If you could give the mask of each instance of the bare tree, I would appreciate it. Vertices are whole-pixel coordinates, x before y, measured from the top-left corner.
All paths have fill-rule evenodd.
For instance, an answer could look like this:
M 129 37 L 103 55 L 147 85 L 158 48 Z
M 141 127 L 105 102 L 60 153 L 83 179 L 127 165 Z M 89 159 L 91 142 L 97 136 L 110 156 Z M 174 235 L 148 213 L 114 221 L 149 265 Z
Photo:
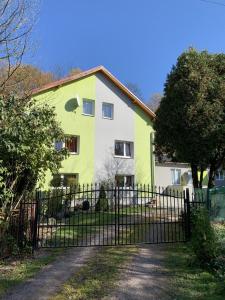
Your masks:
M 3 90 L 7 81 L 14 73 L 19 67 L 22 61 L 22 59 L 28 47 L 28 43 L 30 36 L 31 31 L 33 27 L 37 14 L 37 8 L 38 0 L 1 0 L 0 3 L 0 67 L 4 67 L 4 75 L 0 84 L 0 90 Z
M 143 100 L 143 96 L 141 90 L 137 84 L 136 83 L 128 82 L 127 84 L 126 82 L 126 87 L 136 96 L 141 100 Z
M 22 98 L 26 98 L 30 96 L 32 92 L 32 90 L 43 86 L 55 80 L 55 79 L 53 74 L 49 72 L 45 72 L 34 66 L 21 64 L 19 68 L 17 68 L 10 78 L 8 78 L 7 82 L 5 85 L 4 92 L 4 96 L 11 95 L 11 94 L 17 97 Z M 5 74 L 4 73 L 6 72 L 4 67 L 0 68 L 0 82 L 5 79 L 4 78 Z
M 115 183 L 115 177 L 118 175 L 125 174 L 129 174 L 130 168 L 130 167 L 127 160 L 122 159 L 118 157 L 115 157 L 113 149 L 110 149 L 106 156 L 106 157 L 102 166 L 100 166 L 97 177 L 97 181 L 102 182 L 102 181 L 110 183 Z
M 156 111 L 158 108 L 160 104 L 162 98 L 162 94 L 158 93 L 156 93 L 154 94 L 150 97 L 148 104 L 147 102 L 147 105 L 153 112 L 157 112 Z
M 75 67 L 71 65 L 67 66 L 58 64 L 59 65 L 55 65 L 52 70 L 52 74 L 53 74 L 55 79 L 58 80 L 62 79 L 63 77 L 76 75 L 82 72 L 82 71 L 79 67 Z
M 79 67 L 75 67 L 70 70 L 68 75 L 71 76 L 76 75 L 82 72 L 82 71 Z
M 126 161 L 120 158 L 117 158 L 113 156 L 106 161 L 105 161 L 104 165 L 104 169 L 106 177 L 106 180 L 110 182 L 114 182 L 115 180 L 115 176 L 119 175 L 125 173 L 123 172 L 127 173 L 126 171 L 128 168 L 127 164 L 126 166 Z

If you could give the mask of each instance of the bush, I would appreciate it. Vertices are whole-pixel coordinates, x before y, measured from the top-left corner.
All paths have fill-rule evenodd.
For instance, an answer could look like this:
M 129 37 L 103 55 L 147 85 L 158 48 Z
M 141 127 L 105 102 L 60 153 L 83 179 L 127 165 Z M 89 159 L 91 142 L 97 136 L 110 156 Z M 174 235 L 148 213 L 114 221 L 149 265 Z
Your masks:
M 192 227 L 191 236 L 191 244 L 193 251 L 195 254 L 197 259 L 201 266 L 210 266 L 213 262 L 216 257 L 218 252 L 217 245 L 217 241 L 215 233 L 213 228 L 210 222 L 208 211 L 204 206 L 200 208 L 194 208 L 191 213 L 191 223 Z
M 90 207 L 90 204 L 88 200 L 84 200 L 86 201 L 83 201 L 82 206 L 82 210 L 84 211 L 88 211 Z
M 61 194 L 55 190 L 53 190 L 51 194 L 47 194 L 49 195 L 49 198 L 47 202 L 46 203 L 47 207 L 46 214 L 48 218 L 54 218 L 58 219 L 63 218 L 63 194 Z
M 98 200 L 95 206 L 95 211 L 108 211 L 109 209 L 108 199 L 107 199 L 104 186 L 102 184 L 100 188 L 99 196 Z
M 10 222 L 1 222 L 0 225 L 0 258 L 4 258 L 10 256 L 16 256 L 23 253 L 31 253 L 31 249 L 30 222 L 25 218 L 21 224 L 18 217 L 19 216 L 14 216 L 14 220 L 12 216 Z
M 6 233 L 1 239 L 0 244 L 0 259 L 10 256 L 19 254 L 19 249 L 17 243 L 17 242 L 14 237 L 7 232 Z

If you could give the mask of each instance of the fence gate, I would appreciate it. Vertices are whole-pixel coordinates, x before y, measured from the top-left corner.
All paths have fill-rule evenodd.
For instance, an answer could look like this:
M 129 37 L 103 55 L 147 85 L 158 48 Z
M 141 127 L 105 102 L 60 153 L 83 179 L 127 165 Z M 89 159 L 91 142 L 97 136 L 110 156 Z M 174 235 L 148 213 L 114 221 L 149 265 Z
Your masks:
M 86 186 L 78 186 L 65 189 L 55 189 L 48 193 L 38 192 L 36 206 L 36 222 L 34 226 L 36 230 L 33 237 L 35 247 L 44 248 L 88 246 L 100 246 L 127 245 L 143 243 L 169 243 L 186 241 L 189 234 L 189 199 L 182 193 L 175 192 L 168 190 L 158 189 L 145 185 L 136 185 L 131 188 L 97 185 L 88 185 Z

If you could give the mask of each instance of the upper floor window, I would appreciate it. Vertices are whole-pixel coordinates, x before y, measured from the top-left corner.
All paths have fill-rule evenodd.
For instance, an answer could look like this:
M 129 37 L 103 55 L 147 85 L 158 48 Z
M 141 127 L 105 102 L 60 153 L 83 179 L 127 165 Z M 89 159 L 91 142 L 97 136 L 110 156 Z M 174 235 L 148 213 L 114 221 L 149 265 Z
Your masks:
M 71 154 L 72 153 L 77 154 L 78 152 L 78 137 L 76 136 L 67 136 L 65 139 L 65 148 L 67 148 Z
M 179 169 L 171 169 L 172 183 L 174 185 L 180 185 L 181 183 L 181 170 Z
M 115 141 L 115 156 L 118 156 L 130 158 L 132 157 L 133 147 L 133 143 L 131 142 L 119 141 Z
M 108 119 L 113 119 L 113 104 L 109 103 L 105 103 L 105 101 L 102 105 L 102 117 Z
M 64 141 L 56 141 L 55 144 L 55 149 L 58 151 L 65 147 L 71 154 L 78 154 L 79 150 L 79 137 L 77 136 L 66 136 Z
M 83 101 L 83 114 L 85 115 L 94 116 L 95 111 L 94 110 L 94 102 L 93 100 L 85 99 Z
M 225 175 L 223 170 L 218 170 L 220 171 L 217 171 L 215 176 L 216 180 L 217 180 L 221 181 L 225 179 Z

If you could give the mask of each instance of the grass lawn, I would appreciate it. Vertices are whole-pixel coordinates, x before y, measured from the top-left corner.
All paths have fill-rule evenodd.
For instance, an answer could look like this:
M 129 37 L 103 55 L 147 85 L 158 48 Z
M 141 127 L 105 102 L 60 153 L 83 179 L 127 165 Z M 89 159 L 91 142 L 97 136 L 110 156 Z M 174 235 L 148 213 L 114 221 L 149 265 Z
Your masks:
M 173 299 L 177 299 L 181 300 L 190 299 L 218 300 L 225 300 L 225 281 L 216 277 L 214 274 L 202 269 L 193 263 L 193 254 L 188 244 L 174 244 L 168 248 L 167 253 L 166 261 L 166 265 L 170 273 L 172 274 L 169 281 L 171 289 L 171 295 Z M 217 225 L 216 228 L 217 233 L 222 244 L 225 245 L 225 226 Z
M 138 250 L 134 245 L 130 247 L 104 247 L 99 250 L 94 257 L 90 259 L 82 269 L 66 283 L 63 286 L 61 290 L 57 295 L 52 297 L 51 300 L 84 299 L 102 299 L 109 291 L 115 287 L 119 277 L 121 274 L 121 267 L 125 264 L 129 262 L 132 253 Z
M 54 261 L 57 257 L 63 250 L 55 249 L 50 251 L 46 251 L 42 254 L 40 253 L 37 257 L 33 258 L 29 257 L 19 258 L 6 259 L 6 260 L 0 262 L 0 297 L 8 290 L 14 286 L 18 284 L 23 282 L 29 278 L 33 277 L 38 271 L 46 265 Z

